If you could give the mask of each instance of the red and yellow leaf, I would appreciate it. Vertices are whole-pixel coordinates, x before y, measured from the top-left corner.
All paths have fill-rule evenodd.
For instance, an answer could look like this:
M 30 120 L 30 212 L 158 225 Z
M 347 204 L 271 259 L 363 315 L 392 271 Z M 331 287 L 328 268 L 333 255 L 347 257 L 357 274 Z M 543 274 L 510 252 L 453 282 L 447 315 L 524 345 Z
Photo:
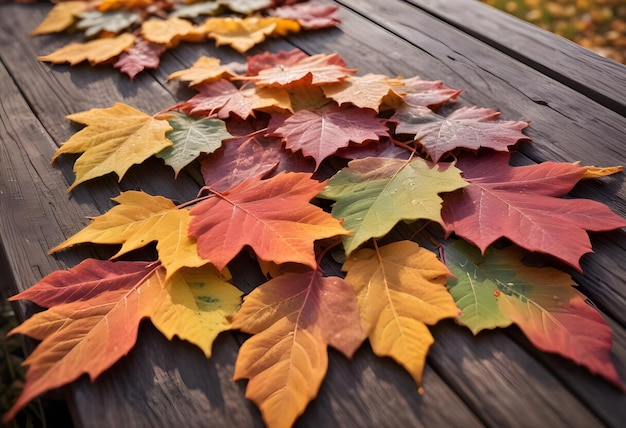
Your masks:
M 227 317 L 233 315 L 239 306 L 241 293 L 234 287 L 216 276 L 212 268 L 177 273 L 170 281 L 165 281 L 165 272 L 157 263 L 141 262 L 112 262 L 89 259 L 69 270 L 53 272 L 32 287 L 11 299 L 28 299 L 49 309 L 33 316 L 11 332 L 24 334 L 42 341 L 24 363 L 28 368 L 26 383 L 21 396 L 4 418 L 9 421 L 29 401 L 46 391 L 69 383 L 86 373 L 93 380 L 129 352 L 136 342 L 139 322 L 148 317 L 168 339 L 176 335 L 201 347 L 206 355 L 210 356 L 212 343 L 219 332 L 230 329 Z
M 352 356 L 365 338 L 360 325 L 357 303 L 351 286 L 339 277 L 323 277 L 319 271 L 284 274 L 258 287 L 246 297 L 240 311 L 233 318 L 233 327 L 254 335 L 243 344 L 239 352 L 235 366 L 234 380 L 249 378 L 245 396 L 254 401 L 260 409 L 266 424 L 272 427 L 290 427 L 312 399 L 316 396 L 326 372 L 328 363 L 327 346 L 331 345 L 348 357 Z

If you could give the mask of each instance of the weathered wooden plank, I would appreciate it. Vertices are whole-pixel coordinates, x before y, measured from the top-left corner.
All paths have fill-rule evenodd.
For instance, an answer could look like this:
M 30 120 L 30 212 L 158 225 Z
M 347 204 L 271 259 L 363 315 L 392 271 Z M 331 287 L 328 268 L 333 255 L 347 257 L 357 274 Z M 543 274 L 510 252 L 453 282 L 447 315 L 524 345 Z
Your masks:
M 600 56 L 589 50 L 583 48 L 564 38 L 556 37 L 551 33 L 487 5 L 478 3 L 473 0 L 405 0 L 413 5 L 448 23 L 499 50 L 509 56 L 570 87 L 618 113 L 626 115 L 626 66 Z
M 10 268 L 19 282 L 15 288 L 24 289 L 48 273 L 65 265 L 71 266 L 94 249 L 87 247 L 61 253 L 58 258 L 73 257 L 64 264 L 44 254 L 48 248 L 76 231 L 85 223 L 84 216 L 98 214 L 110 208 L 109 198 L 118 193 L 113 179 L 101 179 L 79 186 L 68 198 L 64 190 L 73 179 L 70 162 L 66 161 L 57 169 L 48 165 L 47 161 L 58 144 L 74 132 L 63 118 L 65 114 L 94 107 L 94 99 L 100 107 L 111 105 L 115 101 L 122 100 L 147 111 L 155 111 L 163 107 L 171 97 L 164 89 L 169 85 L 145 75 L 132 86 L 115 72 L 107 69 L 72 68 L 60 66 L 50 67 L 36 62 L 33 55 L 45 47 L 50 50 L 55 38 L 31 39 L 25 36 L 25 29 L 41 18 L 49 6 L 30 6 L 27 13 L 20 13 L 22 6 L 6 5 L 0 13 L 0 22 L 10 17 L 13 28 L 9 32 L 6 20 L 0 27 L 0 42 L 8 49 L 3 49 L 0 58 L 10 71 L 5 90 L 20 99 L 18 93 L 26 97 L 21 106 L 26 120 L 11 123 L 20 135 L 23 123 L 40 122 L 39 132 L 47 137 L 50 144 L 46 153 L 37 154 L 45 171 L 32 171 L 30 156 L 16 156 L 23 161 L 20 169 L 35 176 L 48 175 L 54 178 L 46 194 L 50 201 L 34 228 L 32 238 L 41 248 L 24 252 L 24 259 L 32 258 L 28 252 L 36 251 L 49 265 L 28 276 L 24 275 L 24 269 L 11 263 Z M 200 414 L 194 407 L 206 401 L 198 394 L 195 382 L 203 378 L 202 390 L 211 391 L 210 378 L 196 376 L 195 366 L 219 364 L 212 359 L 199 361 L 187 351 L 181 350 L 182 342 L 169 342 L 152 338 L 149 328 L 143 330 L 136 349 L 93 385 L 84 380 L 70 388 L 74 412 L 80 425 L 94 421 L 100 426 L 141 425 L 144 413 L 154 415 L 149 420 L 166 427 L 181 421 L 176 419 L 182 415 L 198 418 L 184 421 L 193 426 L 204 426 L 211 415 Z M 428 397 L 429 406 L 422 406 L 423 399 L 413 391 L 415 387 L 409 376 L 388 360 L 378 360 L 369 352 L 364 352 L 361 367 L 368 373 L 388 370 L 388 389 L 376 388 L 378 378 L 370 376 L 358 381 L 355 376 L 333 369 L 324 387 L 335 391 L 328 397 L 322 392 L 316 409 L 309 412 L 302 423 L 312 425 L 317 420 L 332 420 L 341 425 L 348 423 L 342 415 L 359 415 L 364 424 L 373 418 L 388 420 L 412 420 L 417 427 L 424 421 L 447 420 L 453 425 L 478 425 L 478 420 L 435 373 L 428 376 L 435 392 Z M 118 187 L 123 189 L 137 188 L 189 200 L 198 188 L 192 184 L 170 183 L 168 172 L 155 161 L 146 168 L 134 168 Z M 394 407 L 388 407 L 385 413 L 370 414 L 356 409 L 373 409 L 386 400 L 404 403 L 407 411 L 399 415 Z M 243 415 L 225 416 L 212 426 L 232 426 L 233 420 L 250 421 L 247 410 L 257 412 L 249 403 L 238 411 Z M 175 370 L 156 369 L 164 361 L 174 362 L 181 367 L 194 367 L 191 375 L 179 376 Z M 220 338 L 221 352 L 228 356 L 231 368 L 238 343 Z M 22 147 L 35 144 L 40 140 L 33 135 L 25 140 L 18 139 L 10 147 L 11 154 L 19 153 Z M 53 231 L 37 232 L 37 224 L 43 224 L 58 215 L 59 209 L 63 215 L 52 227 Z M 211 409 L 220 409 L 227 393 L 212 394 Z M 2 242 L 9 254 L 20 247 L 21 243 L 18 238 Z M 167 419 L 162 410 L 156 411 L 153 406 L 163 406 L 166 402 L 177 410 Z M 346 393 L 345 384 L 348 377 L 360 387 Z M 239 402 L 244 402 L 240 384 L 232 384 L 229 388 L 239 394 Z M 12 220 L 4 223 L 2 233 L 14 226 Z M 42 243 L 38 233 L 47 235 L 52 242 Z M 22 177 L 28 187 L 33 178 Z M 332 361 L 342 358 L 333 353 Z M 333 412 L 344 407 L 349 410 Z M 455 410 L 450 412 L 450 402 Z

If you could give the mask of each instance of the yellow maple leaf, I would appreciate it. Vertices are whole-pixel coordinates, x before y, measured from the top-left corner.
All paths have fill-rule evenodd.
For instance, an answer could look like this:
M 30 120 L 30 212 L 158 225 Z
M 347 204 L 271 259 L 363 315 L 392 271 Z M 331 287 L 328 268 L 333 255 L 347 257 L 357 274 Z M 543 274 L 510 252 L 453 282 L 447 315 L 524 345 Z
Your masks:
M 280 18 L 258 18 L 260 17 L 234 18 L 231 17 L 227 18 L 210 18 L 205 21 L 204 26 L 205 30 L 209 37 L 215 39 L 217 46 L 228 45 L 242 54 L 254 46 L 264 41 L 266 37 L 273 34 L 280 35 L 284 35 L 290 31 L 296 32 L 300 30 L 300 26 L 297 21 Z
M 143 247 L 156 240 L 159 259 L 167 271 L 168 278 L 175 272 L 183 267 L 200 267 L 209 262 L 198 255 L 196 241 L 187 236 L 190 220 L 189 209 L 178 209 L 172 201 L 160 196 L 153 196 L 137 191 L 126 191 L 111 200 L 119 204 L 103 215 L 93 218 L 93 222 L 61 244 L 50 250 L 52 253 L 77 244 L 90 242 L 98 244 L 122 244 L 121 248 L 112 258 L 118 257 L 126 253 Z
M 380 106 L 386 97 L 400 99 L 401 95 L 396 92 L 397 88 L 401 87 L 402 83 L 399 79 L 392 79 L 383 75 L 371 74 L 367 74 L 363 76 L 350 76 L 341 82 L 323 86 L 324 94 L 329 98 L 333 99 L 339 104 L 350 103 L 358 107 L 364 108 L 368 108 L 379 111 Z
M 57 63 L 57 64 L 66 62 L 74 65 L 87 60 L 93 65 L 104 62 L 119 55 L 127 49 L 134 45 L 135 41 L 135 37 L 129 33 L 124 33 L 116 37 L 112 38 L 97 39 L 86 43 L 72 43 L 57 50 L 48 55 L 38 57 L 38 61 Z
M 182 41 L 201 41 L 205 35 L 205 30 L 201 27 L 196 27 L 188 21 L 177 17 L 170 17 L 166 20 L 158 19 L 151 19 L 143 23 L 141 27 L 141 34 L 147 40 L 155 43 L 164 44 L 169 48 L 177 46 Z
M 111 108 L 97 108 L 67 116 L 68 119 L 87 126 L 74 135 L 57 150 L 53 157 L 52 162 L 60 155 L 64 153 L 84 153 L 77 160 L 74 166 L 76 181 L 69 187 L 68 192 L 82 182 L 113 172 L 117 174 L 120 180 L 131 166 L 143 162 L 147 158 L 174 144 L 164 136 L 172 129 L 167 120 L 155 118 L 122 103 L 117 103 Z
M 168 81 L 177 78 L 184 81 L 190 81 L 189 85 L 192 86 L 200 84 L 226 76 L 230 77 L 234 76 L 226 67 L 220 64 L 220 60 L 216 58 L 201 56 L 190 68 L 177 71 L 170 74 L 167 78 Z
M 449 272 L 445 265 L 438 260 L 434 254 L 411 241 L 400 241 L 375 249 L 363 249 L 353 252 L 342 268 L 347 274 L 345 280 L 352 285 L 357 295 L 363 329 L 367 333 L 374 352 L 379 356 L 390 356 L 404 366 L 420 387 L 427 352 L 434 340 L 425 324 L 433 325 L 443 318 L 455 318 L 458 314 L 458 310 L 445 285 Z
M 56 4 L 50 11 L 43 21 L 29 34 L 32 35 L 37 35 L 59 32 L 66 29 L 74 23 L 78 15 L 87 10 L 87 3 L 83 1 L 70 1 Z

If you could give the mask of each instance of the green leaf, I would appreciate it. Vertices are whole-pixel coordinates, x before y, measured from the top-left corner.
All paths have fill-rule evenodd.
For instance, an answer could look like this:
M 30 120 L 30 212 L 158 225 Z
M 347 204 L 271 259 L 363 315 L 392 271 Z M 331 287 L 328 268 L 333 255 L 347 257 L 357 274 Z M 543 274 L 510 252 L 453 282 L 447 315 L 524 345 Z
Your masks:
M 190 4 L 178 4 L 174 6 L 174 11 L 168 16 L 174 16 L 184 18 L 192 18 L 197 17 L 200 15 L 214 15 L 220 7 L 219 3 L 210 1 L 212 2 L 202 2 Z
M 227 130 L 224 121 L 214 118 L 196 118 L 183 114 L 176 113 L 168 121 L 173 130 L 167 133 L 166 136 L 174 145 L 158 153 L 157 157 L 164 159 L 165 163 L 172 167 L 175 171 L 176 176 L 187 165 L 197 158 L 202 153 L 211 153 L 221 147 L 222 141 L 233 137 Z
M 510 326 L 512 322 L 500 309 L 497 296 L 501 294 L 500 285 L 503 281 L 510 282 L 514 273 L 510 266 L 503 265 L 495 266 L 491 263 L 484 263 L 483 258 L 479 250 L 466 242 L 460 240 L 444 246 L 445 254 L 445 263 L 456 278 L 449 280 L 447 286 L 457 306 L 462 311 L 457 319 L 458 323 L 467 327 L 475 334 L 483 330 Z
M 219 0 L 218 4 L 227 6 L 231 10 L 238 13 L 245 14 L 250 14 L 256 11 L 264 9 L 272 6 L 273 2 L 272 0 Z
M 95 36 L 102 31 L 108 31 L 116 34 L 130 26 L 135 22 L 139 20 L 139 14 L 125 11 L 115 11 L 107 12 L 91 11 L 80 14 L 80 19 L 81 18 L 77 25 L 77 28 L 85 30 L 85 37 L 91 37 Z
M 332 213 L 335 218 L 343 220 L 343 226 L 352 234 L 344 238 L 344 246 L 347 255 L 370 238 L 385 236 L 400 220 L 411 221 L 421 219 L 427 219 L 442 223 L 440 212 L 442 200 L 437 194 L 455 190 L 468 185 L 460 176 L 460 170 L 449 164 L 434 165 L 420 158 L 409 161 L 389 158 L 367 158 L 350 162 L 348 166 L 331 178 L 326 187 L 318 196 L 337 201 L 333 206 Z

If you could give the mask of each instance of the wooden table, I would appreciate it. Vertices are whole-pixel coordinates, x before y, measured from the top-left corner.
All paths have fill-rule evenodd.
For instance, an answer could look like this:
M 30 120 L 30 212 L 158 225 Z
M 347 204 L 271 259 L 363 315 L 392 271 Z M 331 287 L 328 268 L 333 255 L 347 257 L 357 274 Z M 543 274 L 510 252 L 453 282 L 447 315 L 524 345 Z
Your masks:
M 284 40 L 274 39 L 254 49 L 251 54 L 297 47 L 311 54 L 336 52 L 360 72 L 443 80 L 447 86 L 465 89 L 460 102 L 499 109 L 506 119 L 533 121 L 527 133 L 535 142 L 523 145 L 517 162 L 580 161 L 588 165 L 626 165 L 626 67 L 600 57 L 573 44 L 471 0 L 340 0 L 340 29 L 299 34 Z M 44 17 L 51 4 L 18 5 L 0 2 L 0 280 L 11 293 L 28 288 L 50 272 L 76 265 L 84 258 L 110 256 L 102 247 L 83 246 L 51 257 L 46 252 L 87 224 L 85 217 L 105 213 L 120 190 L 139 189 L 181 201 L 192 199 L 199 188 L 191 173 L 172 181 L 172 172 L 156 160 L 132 169 L 119 185 L 112 176 L 85 183 L 68 195 L 65 190 L 73 180 L 72 159 L 63 157 L 54 167 L 49 162 L 54 151 L 78 129 L 63 117 L 69 114 L 122 101 L 150 114 L 189 96 L 181 84 L 164 82 L 169 73 L 190 66 L 200 54 L 219 57 L 225 62 L 243 59 L 232 50 L 215 48 L 212 44 L 185 44 L 165 55 L 159 70 L 142 74 L 133 82 L 109 67 L 53 66 L 37 62 L 36 56 L 49 53 L 77 36 L 57 35 L 32 38 L 27 35 Z M 473 335 L 448 320 L 432 328 L 436 341 L 430 352 L 424 378 L 424 395 L 418 395 L 414 381 L 390 359 L 377 359 L 366 344 L 350 362 L 331 349 L 329 371 L 318 396 L 299 420 L 297 426 L 386 427 L 490 426 L 567 427 L 622 426 L 626 420 L 626 395 L 561 357 L 537 352 L 516 328 Z M 147 321 L 141 328 L 137 347 L 93 384 L 84 377 L 65 390 L 76 426 L 101 428 L 129 426 L 244 427 L 263 425 L 256 407 L 244 397 L 245 383 L 231 381 L 236 353 L 245 336 L 235 333 L 221 334 L 214 347 L 214 356 L 208 361 L 195 347 L 178 340 L 167 342 Z M 583 257 L 584 276 L 574 273 L 582 291 L 594 301 L 614 330 L 613 359 L 622 377 L 626 381 L 626 235 L 623 230 L 592 235 L 595 254 Z M 571 194 L 601 201 L 622 216 L 626 216 L 626 175 L 581 183 Z M 238 286 L 247 291 L 263 281 L 259 273 L 251 269 L 234 278 Z M 27 316 L 30 306 L 18 306 L 21 317 Z M 244 256 L 235 263 L 246 263 Z

